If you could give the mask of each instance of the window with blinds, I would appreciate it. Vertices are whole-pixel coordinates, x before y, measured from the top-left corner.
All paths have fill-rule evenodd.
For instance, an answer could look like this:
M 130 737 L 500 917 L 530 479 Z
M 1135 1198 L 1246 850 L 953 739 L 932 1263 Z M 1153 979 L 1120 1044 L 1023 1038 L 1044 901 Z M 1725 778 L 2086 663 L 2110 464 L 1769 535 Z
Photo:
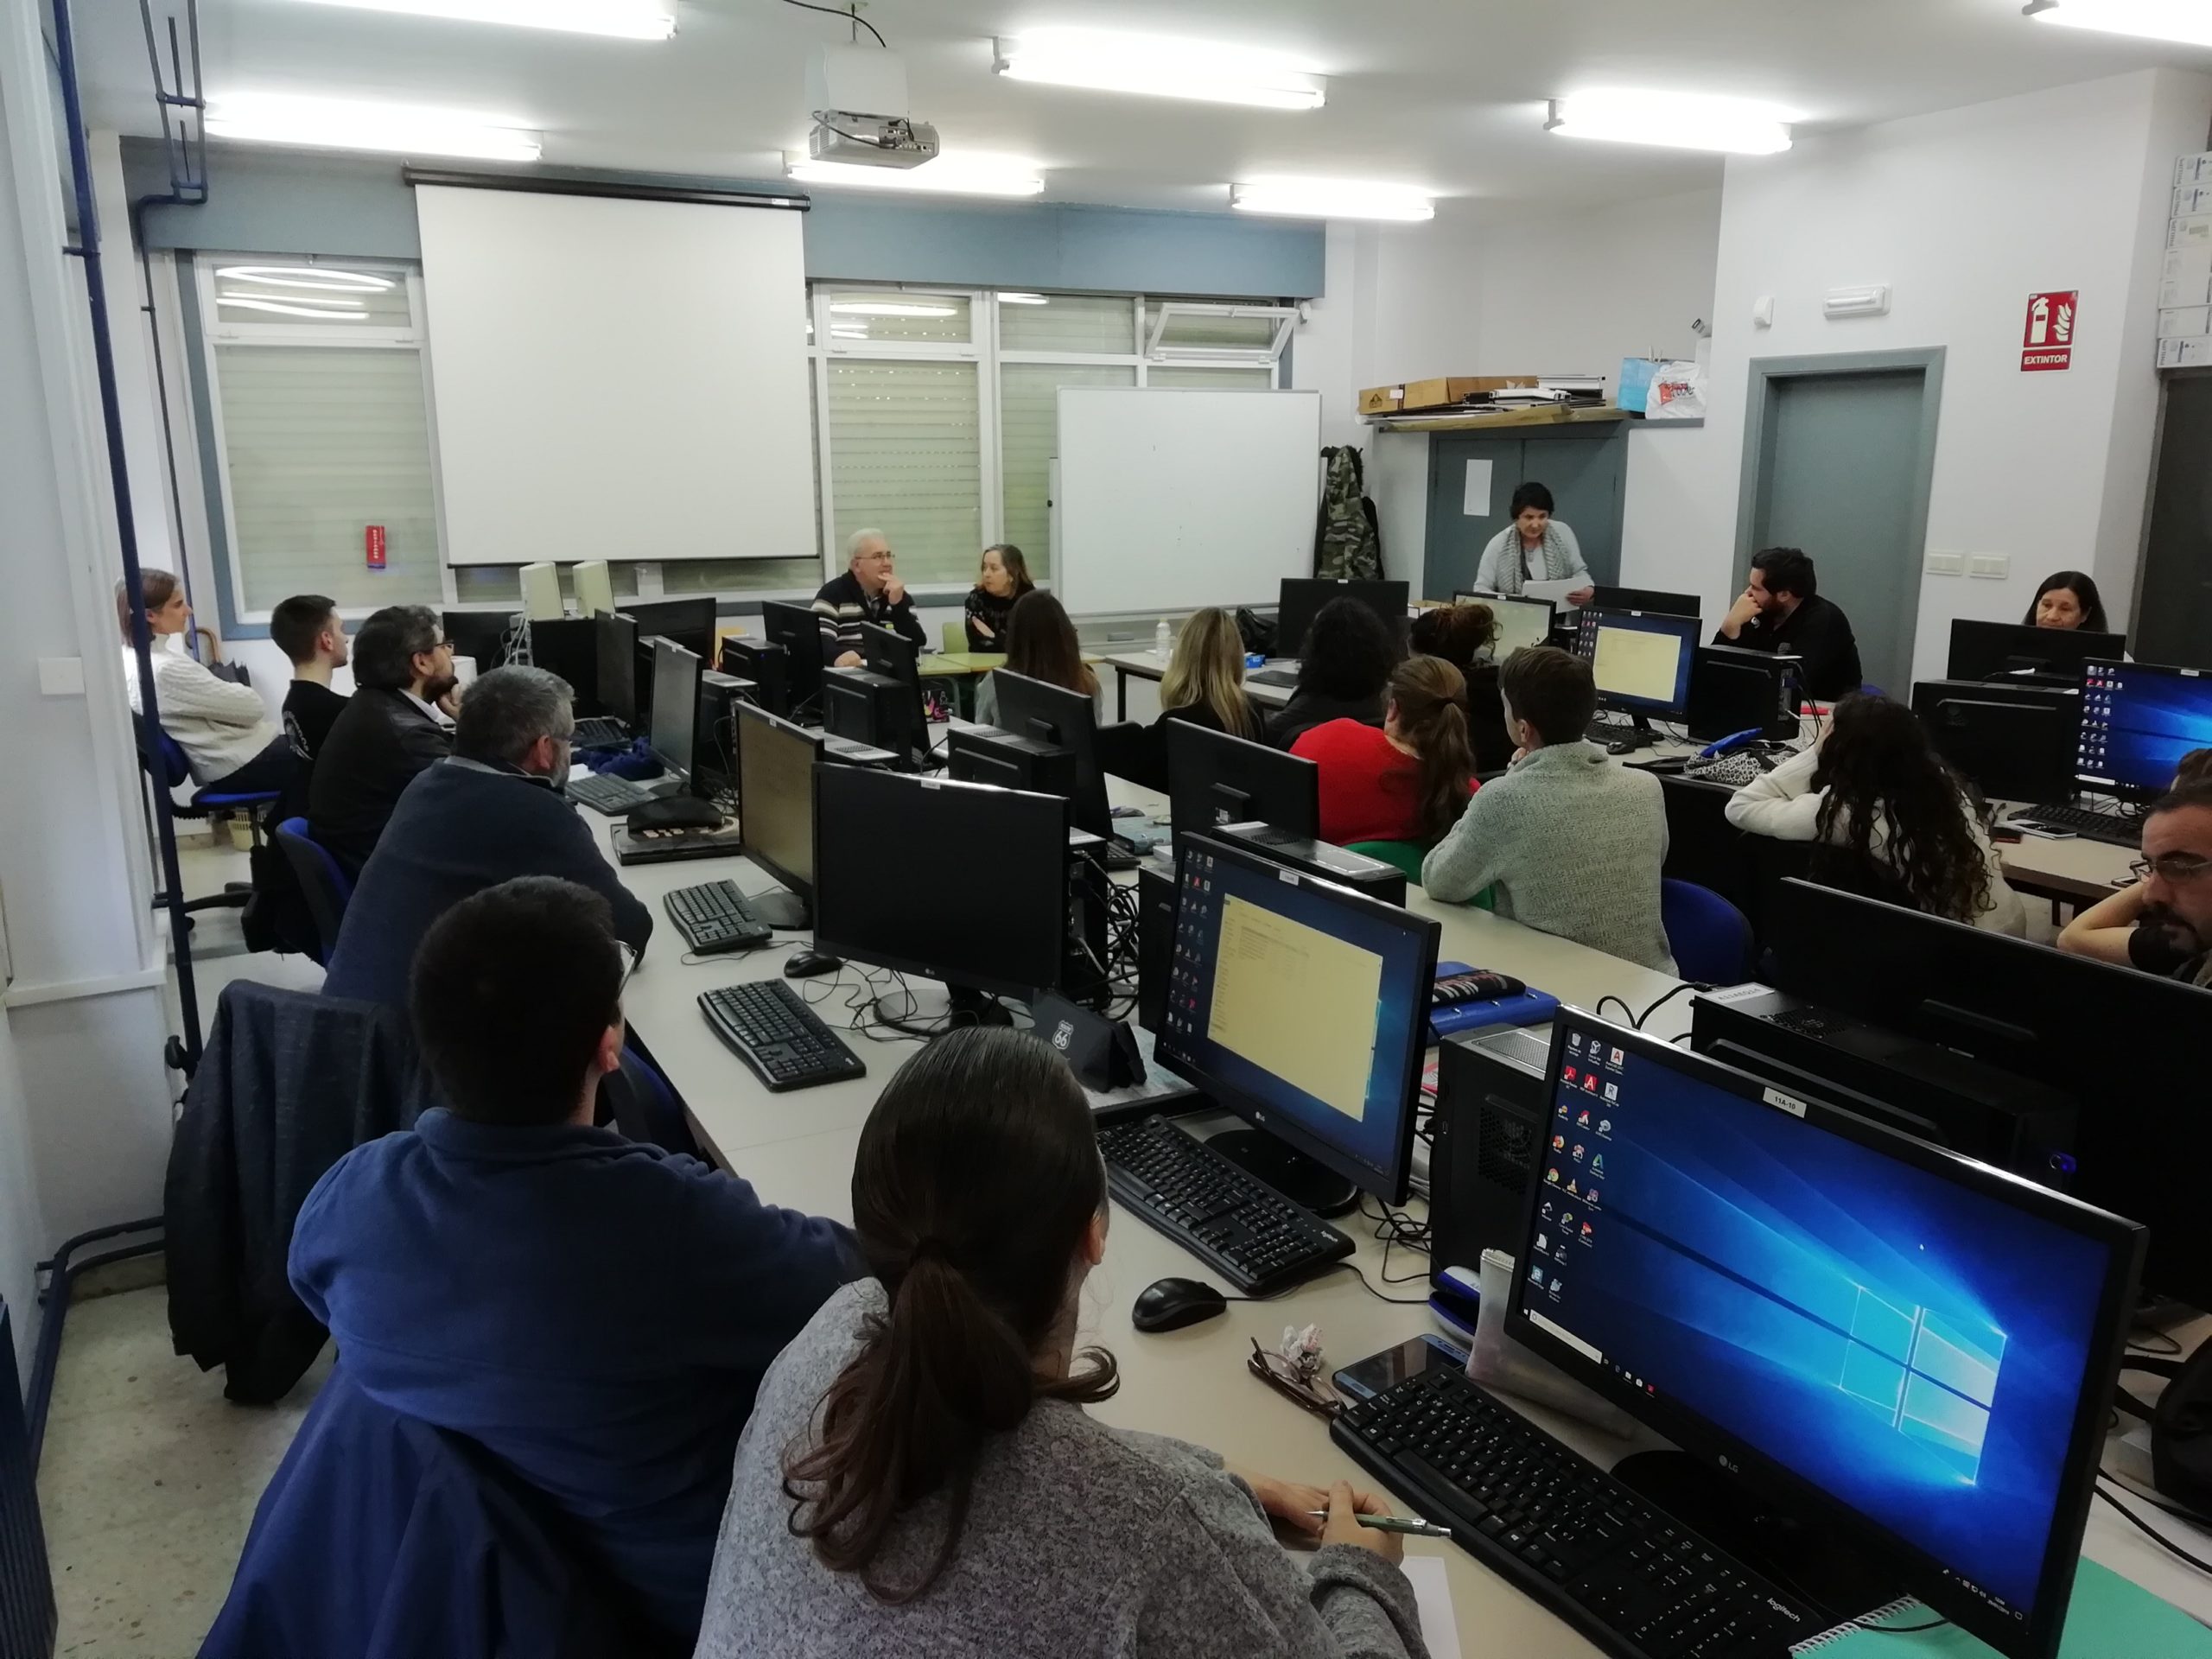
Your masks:
M 1033 576 L 1047 577 L 1052 569 L 1048 489 L 1051 461 L 1058 453 L 1057 392 L 1066 386 L 1130 387 L 1138 384 L 1135 365 L 1088 365 L 1069 363 L 1004 363 L 1001 369 L 999 410 L 1002 508 L 1000 537 L 1021 548 Z M 1123 332 L 1127 334 L 1128 306 L 1122 305 Z
M 901 579 L 910 586 L 953 586 L 968 582 L 982 546 L 982 421 L 979 368 L 976 362 L 832 358 L 827 365 L 826 427 L 834 563 L 841 563 L 843 541 L 860 528 L 881 528 L 892 541 Z
M 1125 356 L 1135 351 L 1135 301 L 1128 296 L 1000 294 L 998 343 L 1001 352 Z

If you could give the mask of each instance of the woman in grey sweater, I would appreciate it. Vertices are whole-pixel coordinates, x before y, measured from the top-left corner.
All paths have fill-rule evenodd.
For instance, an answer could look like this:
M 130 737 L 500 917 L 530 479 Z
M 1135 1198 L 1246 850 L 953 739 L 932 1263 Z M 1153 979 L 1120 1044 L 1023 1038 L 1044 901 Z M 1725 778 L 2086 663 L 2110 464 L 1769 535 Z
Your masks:
M 854 1177 L 854 1224 L 873 1276 L 836 1294 L 768 1371 L 738 1451 L 696 1659 L 1050 1656 L 1052 1659 L 1426 1659 L 1395 1535 L 1359 1529 L 1355 1516 L 1385 1507 L 1340 1484 L 1331 1492 L 1238 1477 L 1211 1452 L 1099 1424 L 1083 1409 L 1115 1391 L 1113 1357 L 1073 1345 L 1079 1288 L 1103 1251 L 1107 1188 L 1086 1099 L 1060 1057 L 1030 1034 L 982 1028 L 940 1039 L 899 1070 L 862 1129 Z M 1270 1532 L 1269 1513 L 1320 1537 L 1307 1566 L 1293 1561 Z

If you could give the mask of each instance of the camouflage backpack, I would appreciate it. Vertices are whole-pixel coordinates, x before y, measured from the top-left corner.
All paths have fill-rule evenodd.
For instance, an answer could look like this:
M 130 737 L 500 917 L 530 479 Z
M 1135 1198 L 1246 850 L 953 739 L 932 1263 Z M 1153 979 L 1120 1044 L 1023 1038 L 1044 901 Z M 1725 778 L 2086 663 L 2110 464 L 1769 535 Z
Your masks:
M 1324 448 L 1325 483 L 1318 518 L 1314 553 L 1314 575 L 1325 579 L 1379 579 L 1383 575 L 1376 506 L 1364 497 L 1362 454 L 1357 448 L 1345 446 Z

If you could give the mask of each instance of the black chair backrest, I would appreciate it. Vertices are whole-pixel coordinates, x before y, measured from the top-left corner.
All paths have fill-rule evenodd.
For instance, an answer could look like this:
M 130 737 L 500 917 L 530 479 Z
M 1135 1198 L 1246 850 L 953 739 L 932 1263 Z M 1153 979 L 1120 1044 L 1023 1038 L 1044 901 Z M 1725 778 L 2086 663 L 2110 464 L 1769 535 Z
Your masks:
M 16 1365 L 10 1316 L 4 1302 L 0 1302 L 0 1659 L 50 1659 L 57 1637 L 57 1610 L 36 1491 L 35 1471 Z

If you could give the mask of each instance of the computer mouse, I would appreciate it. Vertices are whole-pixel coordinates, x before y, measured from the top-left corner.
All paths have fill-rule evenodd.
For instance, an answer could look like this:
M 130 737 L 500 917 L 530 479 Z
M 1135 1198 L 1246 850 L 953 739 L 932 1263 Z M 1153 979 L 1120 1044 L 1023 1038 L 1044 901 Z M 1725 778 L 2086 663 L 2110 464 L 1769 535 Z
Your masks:
M 711 803 L 689 795 L 676 795 L 647 802 L 631 810 L 626 825 L 632 834 L 650 830 L 720 829 L 724 817 Z
M 1634 753 L 1638 745 L 1628 740 L 1616 739 L 1606 745 L 1606 752 L 1611 755 L 1624 755 Z
M 784 976 L 795 979 L 810 977 L 839 970 L 844 965 L 842 960 L 808 950 L 796 952 L 787 959 L 783 969 Z
M 1184 1278 L 1167 1278 L 1154 1282 L 1140 1294 L 1132 1309 L 1133 1324 L 1139 1332 L 1159 1333 L 1180 1329 L 1225 1313 L 1227 1304 L 1223 1294 L 1206 1282 Z

